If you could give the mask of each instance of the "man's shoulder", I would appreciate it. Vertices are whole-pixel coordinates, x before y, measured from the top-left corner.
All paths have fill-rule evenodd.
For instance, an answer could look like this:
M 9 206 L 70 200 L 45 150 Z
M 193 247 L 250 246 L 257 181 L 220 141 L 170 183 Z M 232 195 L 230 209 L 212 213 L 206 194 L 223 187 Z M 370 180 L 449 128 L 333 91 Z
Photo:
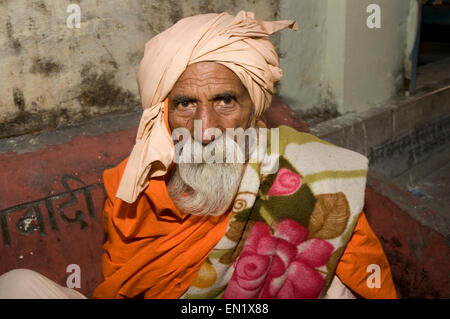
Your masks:
M 278 131 L 278 136 L 281 143 L 291 143 L 304 144 L 312 142 L 316 142 L 324 144 L 331 146 L 336 146 L 331 143 L 324 140 L 308 132 L 301 132 L 289 126 L 285 125 L 281 125 L 277 127 Z
M 280 155 L 294 162 L 308 162 L 302 164 L 308 165 L 308 167 L 315 167 L 314 170 L 324 169 L 329 170 L 356 170 L 360 169 L 367 170 L 368 166 L 368 158 L 364 155 L 356 151 L 333 144 L 316 136 L 309 133 L 301 132 L 287 126 L 282 125 L 278 127 L 278 150 Z
M 123 174 L 127 164 L 129 157 L 128 157 L 123 160 L 117 165 L 111 168 L 104 170 L 103 175 L 103 181 L 106 193 L 107 193 L 108 197 L 113 198 L 114 198 L 121 180 Z

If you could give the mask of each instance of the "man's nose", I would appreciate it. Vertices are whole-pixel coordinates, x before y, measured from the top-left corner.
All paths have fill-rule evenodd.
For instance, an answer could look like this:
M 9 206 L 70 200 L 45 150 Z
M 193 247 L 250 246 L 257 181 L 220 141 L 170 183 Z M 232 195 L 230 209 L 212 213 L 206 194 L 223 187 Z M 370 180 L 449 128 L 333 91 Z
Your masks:
M 217 120 L 217 115 L 209 108 L 198 108 L 194 120 L 194 138 L 200 142 L 204 145 L 208 144 L 216 138 L 221 135 L 221 131 L 217 126 L 218 121 Z

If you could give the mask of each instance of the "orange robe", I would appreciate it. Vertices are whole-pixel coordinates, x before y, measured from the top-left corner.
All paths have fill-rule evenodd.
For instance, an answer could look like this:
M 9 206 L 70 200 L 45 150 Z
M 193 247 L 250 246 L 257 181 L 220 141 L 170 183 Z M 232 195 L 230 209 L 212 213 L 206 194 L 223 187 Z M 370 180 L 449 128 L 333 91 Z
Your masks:
M 104 280 L 94 291 L 93 298 L 178 298 L 186 291 L 194 280 L 203 262 L 210 252 L 224 235 L 231 215 L 231 211 L 217 217 L 183 214 L 176 208 L 167 191 L 165 177 L 151 179 L 146 189 L 132 205 L 115 197 L 116 192 L 126 166 L 127 158 L 117 166 L 103 172 L 103 181 L 107 196 L 103 213 L 103 225 L 107 234 L 102 261 Z M 397 298 L 388 261 L 378 239 L 371 229 L 363 213 L 358 221 L 353 234 L 336 268 L 336 273 L 342 282 L 354 292 L 365 298 Z M 369 264 L 379 264 L 381 271 L 381 288 L 369 288 L 365 282 L 371 274 L 366 271 Z M 168 121 L 168 98 L 164 103 L 164 121 L 170 135 L 171 133 Z
M 353 233 L 340 259 L 336 269 L 336 274 L 343 283 L 355 293 L 360 296 L 367 299 L 397 299 L 397 295 L 391 272 L 390 266 L 381 244 L 369 225 L 364 213 L 361 213 Z M 374 286 L 375 282 L 373 278 L 379 275 L 379 287 Z M 379 274 L 375 273 L 377 270 L 373 270 L 369 265 L 375 265 L 379 267 Z
M 94 291 L 93 298 L 178 298 L 188 289 L 205 259 L 213 248 L 225 234 L 231 211 L 217 217 L 206 216 L 202 217 L 181 213 L 174 205 L 168 194 L 164 178 L 151 179 L 148 186 L 135 203 L 129 204 L 115 197 L 115 193 L 126 165 L 126 159 L 116 167 L 105 171 L 103 176 L 107 197 L 104 208 L 103 223 L 108 236 L 104 246 L 105 252 L 102 259 L 102 265 L 105 280 Z M 355 293 L 365 298 L 397 298 L 388 262 L 380 243 L 368 224 L 363 212 L 355 228 L 354 232 L 336 268 L 336 273 L 343 283 Z M 378 264 L 381 270 L 381 288 L 369 288 L 367 281 L 371 273 L 366 270 L 369 264 Z
M 157 178 L 151 179 L 149 185 L 132 205 L 114 197 L 126 164 L 126 159 L 116 167 L 105 171 L 103 176 L 107 197 L 104 208 L 103 223 L 108 236 L 104 246 L 104 254 L 102 260 L 103 271 L 105 280 L 94 290 L 93 298 L 179 298 L 194 280 L 200 266 L 216 244 L 225 234 L 231 211 L 217 217 L 199 216 L 181 213 L 174 205 L 168 194 L 164 178 Z

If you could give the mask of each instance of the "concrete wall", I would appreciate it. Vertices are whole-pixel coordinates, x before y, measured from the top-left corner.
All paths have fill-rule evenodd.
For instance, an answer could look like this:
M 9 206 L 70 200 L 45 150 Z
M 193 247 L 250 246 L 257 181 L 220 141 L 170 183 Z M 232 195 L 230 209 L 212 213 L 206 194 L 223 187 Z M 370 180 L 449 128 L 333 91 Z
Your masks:
M 308 119 L 310 124 L 347 112 L 362 111 L 396 94 L 402 86 L 403 67 L 407 37 L 409 2 L 414 0 L 376 0 L 381 8 L 382 29 L 367 29 L 366 24 L 368 0 L 248 0 L 236 1 L 202 0 L 169 1 L 165 0 L 31 0 L 2 0 L 0 4 L 0 138 L 28 133 L 56 127 L 62 124 L 76 122 L 103 114 L 139 110 L 140 105 L 135 76 L 145 43 L 153 36 L 169 27 L 180 18 L 200 13 L 227 11 L 234 14 L 241 10 L 254 11 L 257 17 L 265 20 L 296 19 L 301 29 L 296 32 L 289 30 L 274 35 L 272 39 L 280 55 L 280 63 L 285 73 L 277 89 L 282 98 L 295 110 Z M 67 28 L 67 6 L 71 3 L 79 3 L 81 10 L 81 28 Z
M 387 99 L 401 91 L 403 83 L 403 67 L 407 38 L 406 34 L 407 28 L 414 24 L 408 23 L 410 2 L 415 0 L 379 0 L 375 1 L 367 0 L 282 0 L 280 4 L 280 18 L 293 18 L 298 21 L 300 29 L 297 34 L 285 33 L 281 34 L 280 51 L 284 53 L 281 57 L 281 63 L 285 71 L 285 76 L 280 85 L 280 94 L 294 109 L 308 117 L 309 110 L 319 113 L 325 109 L 336 110 L 340 113 L 363 111 Z M 366 22 L 369 15 L 367 8 L 372 2 L 380 5 L 381 28 L 368 29 Z
M 323 63 L 326 48 L 324 41 L 326 33 L 326 24 L 327 2 L 322 0 L 308 0 L 304 1 L 286 0 L 280 1 L 279 12 L 279 19 L 295 19 L 299 26 L 299 30 L 295 32 L 291 31 L 284 31 L 280 33 L 280 64 L 283 71 L 283 77 L 280 83 L 279 89 L 279 93 L 282 97 L 291 107 L 297 111 L 309 109 L 320 105 L 322 98 L 322 94 L 323 76 L 325 72 L 325 67 Z
M 369 15 L 366 11 L 367 6 L 375 1 L 369 0 L 347 0 L 346 15 L 346 38 L 344 52 L 345 66 L 344 81 L 343 102 L 338 104 L 341 112 L 368 110 L 373 105 L 384 101 L 402 90 L 403 84 L 403 59 L 406 43 L 406 24 L 408 17 L 409 1 L 398 1 L 384 0 L 376 1 L 381 10 L 381 29 L 369 29 L 366 24 L 366 20 Z M 342 62 L 334 60 L 335 63 Z
M 116 0 L 2 0 L 0 4 L 0 138 L 56 127 L 61 124 L 75 122 L 106 113 L 139 110 L 140 105 L 135 76 L 145 43 L 156 34 L 164 30 L 183 17 L 201 13 L 226 11 L 233 14 L 242 9 L 255 12 L 260 19 L 275 20 L 278 9 L 278 1 L 224 1 L 214 0 L 202 1 L 132 0 L 128 1 Z M 66 20 L 71 13 L 65 12 L 69 3 L 79 3 L 81 10 L 81 28 L 67 28 Z

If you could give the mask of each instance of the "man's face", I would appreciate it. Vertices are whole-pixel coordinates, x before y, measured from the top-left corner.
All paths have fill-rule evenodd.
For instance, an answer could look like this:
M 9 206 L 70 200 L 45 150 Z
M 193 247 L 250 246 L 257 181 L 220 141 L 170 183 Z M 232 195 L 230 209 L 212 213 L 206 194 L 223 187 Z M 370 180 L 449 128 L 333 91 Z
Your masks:
M 190 131 L 191 136 L 194 136 L 194 120 L 202 120 L 202 136 L 203 138 L 205 130 L 212 128 L 219 128 L 224 135 L 226 128 L 243 128 L 244 130 L 248 127 L 251 114 L 252 114 L 252 101 L 246 89 L 238 77 L 228 68 L 218 63 L 212 62 L 201 62 L 188 66 L 176 83 L 168 97 L 169 101 L 169 123 L 171 130 L 183 127 Z M 210 138 L 202 139 L 202 143 L 207 144 L 216 137 L 212 136 Z
M 184 128 L 188 130 L 200 147 L 187 148 L 183 147 L 181 156 L 191 158 L 191 152 L 203 154 L 206 149 L 206 154 L 210 153 L 209 148 L 213 149 L 215 154 L 229 154 L 223 151 L 226 143 L 222 143 L 226 138 L 226 129 L 248 128 L 252 111 L 252 102 L 246 89 L 236 75 L 223 65 L 212 62 L 203 62 L 189 66 L 177 81 L 169 96 L 169 124 L 173 132 L 176 128 Z M 242 177 L 243 163 L 228 162 L 229 158 L 227 156 L 227 162 L 213 163 L 200 163 L 182 162 L 176 165 L 168 183 L 168 191 L 176 206 L 183 212 L 198 215 L 219 215 L 225 212 L 230 206 L 237 191 Z M 197 136 L 194 132 L 194 120 L 201 120 L 202 126 L 201 136 Z M 219 129 L 222 133 L 221 137 L 210 134 L 204 134 L 207 129 Z M 239 149 L 238 143 L 230 143 L 234 155 Z

